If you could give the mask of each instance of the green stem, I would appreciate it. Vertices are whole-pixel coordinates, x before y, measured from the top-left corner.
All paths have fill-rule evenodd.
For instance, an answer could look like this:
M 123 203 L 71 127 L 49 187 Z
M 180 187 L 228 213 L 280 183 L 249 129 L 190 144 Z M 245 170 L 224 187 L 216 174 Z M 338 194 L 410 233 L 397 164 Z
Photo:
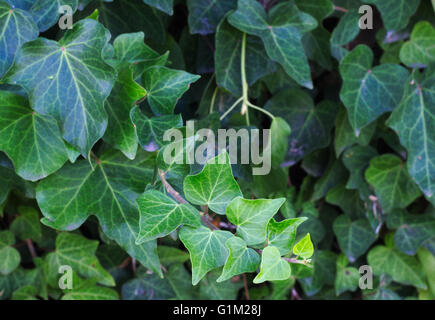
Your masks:
M 242 102 L 243 98 L 244 97 L 241 97 L 226 111 L 220 118 L 221 122 L 237 105 L 241 102 Z
M 241 54 L 241 75 L 242 81 L 243 97 L 243 101 L 241 113 L 246 115 L 246 121 L 248 126 L 250 125 L 249 116 L 248 105 L 249 101 L 248 92 L 248 88 L 249 88 L 246 75 L 246 37 L 247 37 L 246 33 L 243 33 L 242 43 Z
M 217 95 L 218 89 L 218 87 L 216 87 L 213 93 L 210 105 L 209 113 L 211 114 L 213 112 L 215 101 Z
M 264 109 L 257 106 L 248 101 L 246 102 L 248 106 L 252 108 L 262 112 L 267 115 L 273 120 L 275 119 L 274 115 Z

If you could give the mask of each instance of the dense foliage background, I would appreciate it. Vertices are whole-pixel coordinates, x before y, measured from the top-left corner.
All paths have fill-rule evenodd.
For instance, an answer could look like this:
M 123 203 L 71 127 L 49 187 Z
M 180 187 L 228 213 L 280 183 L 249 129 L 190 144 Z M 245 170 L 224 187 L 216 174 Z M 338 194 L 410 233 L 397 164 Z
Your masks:
M 0 299 L 426 299 L 435 299 L 435 2 L 428 0 L 61 0 L 0 0 Z M 227 164 L 211 165 L 165 163 L 161 156 L 166 146 L 162 133 L 171 128 L 183 128 L 187 120 L 195 120 L 195 128 L 270 128 L 273 136 L 263 147 L 272 149 L 272 170 L 267 176 L 252 176 L 251 165 L 229 164 L 225 153 L 220 154 Z M 69 5 L 73 10 L 73 30 L 60 30 L 58 5 Z M 368 264 L 374 273 L 373 290 L 359 289 L 359 267 Z M 359 29 L 360 7 L 369 4 L 373 9 L 373 29 Z M 59 289 L 59 266 L 72 266 L 73 289 Z

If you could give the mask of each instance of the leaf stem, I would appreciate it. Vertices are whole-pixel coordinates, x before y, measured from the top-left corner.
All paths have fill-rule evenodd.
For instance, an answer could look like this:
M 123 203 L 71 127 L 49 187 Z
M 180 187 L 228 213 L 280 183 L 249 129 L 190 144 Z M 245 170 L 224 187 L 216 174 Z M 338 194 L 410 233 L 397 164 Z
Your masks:
M 244 272 L 242 275 L 244 287 L 245 295 L 246 300 L 250 300 L 250 296 L 249 289 L 247 283 L 246 275 Z
M 159 169 L 158 172 L 160 179 L 165 188 L 168 193 L 172 196 L 179 202 L 184 204 L 188 204 L 188 203 L 166 180 L 165 175 L 166 173 Z
M 240 97 L 224 114 L 220 117 L 220 121 L 222 121 L 236 106 L 237 108 L 237 106 L 241 101 L 242 103 L 243 97 Z
M 348 9 L 338 6 L 335 6 L 334 4 L 334 10 L 337 11 L 343 12 L 346 13 L 348 12 Z
M 209 112 L 211 114 L 213 112 L 215 101 L 217 95 L 218 89 L 218 87 L 216 87 L 213 93 L 210 105 Z
M 241 112 L 242 116 L 244 113 L 246 116 L 246 120 L 248 127 L 250 124 L 248 106 L 249 101 L 248 92 L 248 88 L 249 88 L 246 75 L 246 40 L 247 36 L 246 33 L 243 33 L 242 41 L 241 56 L 241 72 L 242 84 L 243 102 Z
M 26 239 L 25 241 L 29 250 L 30 253 L 33 259 L 37 257 L 36 251 L 34 247 L 33 243 L 31 239 Z
M 266 110 L 255 105 L 248 101 L 247 100 L 247 105 L 252 108 L 264 113 L 265 114 L 269 116 L 272 120 L 275 119 L 274 115 L 269 112 Z

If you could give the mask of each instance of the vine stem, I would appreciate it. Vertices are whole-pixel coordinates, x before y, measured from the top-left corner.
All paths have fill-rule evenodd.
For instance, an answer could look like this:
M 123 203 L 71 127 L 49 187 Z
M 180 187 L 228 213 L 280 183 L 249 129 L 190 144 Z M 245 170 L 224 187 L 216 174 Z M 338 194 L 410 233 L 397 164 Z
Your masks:
M 243 97 L 240 97 L 224 114 L 220 117 L 220 121 L 222 121 L 236 106 L 237 108 L 237 106 L 241 101 L 242 103 Z
M 264 113 L 264 114 L 268 115 L 273 121 L 275 119 L 274 115 L 273 115 L 269 112 L 266 110 L 255 105 L 248 101 L 247 100 L 247 105 L 252 108 Z
M 211 114 L 213 112 L 215 101 L 217 95 L 218 89 L 218 87 L 216 87 L 213 93 L 210 105 L 209 112 Z
M 29 250 L 30 253 L 33 259 L 37 257 L 36 251 L 32 241 L 31 239 L 26 239 L 25 241 Z
M 248 286 L 247 281 L 246 275 L 244 272 L 242 275 L 244 287 L 245 295 L 246 300 L 250 300 L 250 295 Z
M 243 33 L 242 43 L 241 54 L 241 74 L 242 82 L 243 102 L 241 112 L 242 116 L 244 113 L 246 116 L 246 121 L 248 126 L 250 125 L 249 116 L 248 105 L 249 101 L 248 94 L 248 86 L 246 74 L 246 40 L 247 36 L 246 33 Z
M 348 9 L 338 6 L 335 6 L 334 4 L 334 10 L 337 11 L 343 12 L 346 13 L 348 12 Z

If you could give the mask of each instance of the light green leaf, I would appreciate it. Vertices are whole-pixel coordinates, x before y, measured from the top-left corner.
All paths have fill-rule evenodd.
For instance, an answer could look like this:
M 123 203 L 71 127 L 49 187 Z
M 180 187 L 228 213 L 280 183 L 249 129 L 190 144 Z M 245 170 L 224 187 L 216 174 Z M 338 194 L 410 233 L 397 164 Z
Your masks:
M 290 252 L 293 246 L 296 237 L 297 231 L 297 227 L 305 221 L 309 219 L 305 217 L 298 217 L 300 218 L 287 219 L 277 222 L 273 219 L 270 220 L 268 224 L 267 235 L 267 240 L 268 244 L 275 247 L 279 249 L 281 255 L 284 255 Z
M 183 126 L 183 123 L 181 115 L 166 115 L 157 117 L 149 118 L 141 111 L 139 107 L 134 107 L 130 113 L 130 117 L 131 121 L 134 125 L 138 141 L 143 148 L 148 151 L 153 151 L 157 148 L 161 147 L 168 143 L 163 141 L 164 133 L 168 130 L 172 128 L 179 128 Z
M 338 241 L 340 247 L 350 261 L 353 262 L 367 251 L 367 249 L 377 240 L 377 235 L 373 231 L 369 223 L 366 219 L 362 219 L 354 221 L 351 221 L 347 215 L 340 215 L 334 220 L 333 229 Z
M 244 273 L 254 272 L 260 264 L 260 257 L 256 251 L 250 248 L 247 248 L 247 245 L 245 241 L 238 237 L 232 237 L 227 240 L 225 244 L 229 251 L 229 254 L 224 266 L 222 273 L 216 282 L 222 282 L 231 278 L 237 275 Z
M 297 243 L 295 245 L 293 248 L 293 254 L 294 254 L 303 258 L 304 259 L 308 259 L 313 255 L 314 251 L 313 243 L 311 241 L 310 235 L 308 232 L 307 235 L 303 238 Z
M 191 74 L 184 71 L 175 70 L 160 66 L 154 66 L 147 69 L 147 71 L 143 75 L 143 84 L 148 93 L 147 100 L 153 112 L 157 115 L 172 114 L 178 100 L 189 88 L 190 84 L 197 81 L 201 76 Z
M 385 26 L 388 31 L 393 31 L 391 30 L 399 31 L 407 26 L 412 15 L 416 12 L 418 7 L 420 3 L 420 0 L 368 0 L 364 2 L 376 5 L 382 16 L 383 21 Z
M 254 279 L 253 282 L 257 284 L 267 281 L 271 281 L 284 280 L 288 279 L 291 275 L 291 268 L 289 263 L 283 259 L 282 259 L 278 248 L 271 246 L 267 246 L 262 252 L 261 262 L 260 267 L 260 271 Z
M 183 188 L 187 200 L 192 203 L 198 205 L 208 205 L 210 209 L 219 214 L 225 214 L 225 209 L 232 199 L 242 195 L 239 187 L 233 176 L 229 157 L 226 152 L 223 152 L 214 158 L 208 160 L 201 172 L 195 175 L 190 175 L 185 178 Z
M 203 35 L 210 34 L 215 32 L 216 28 L 221 20 L 227 12 L 236 7 L 236 0 L 187 0 L 187 4 L 189 12 L 188 22 L 189 24 L 189 29 L 191 34 L 199 34 Z
M 66 32 L 62 39 L 58 42 L 41 38 L 25 44 L 18 52 L 14 64 L 5 76 L 5 81 L 22 86 L 27 92 L 29 96 L 31 107 L 41 114 L 52 116 L 62 124 L 62 131 L 63 137 L 86 157 L 92 147 L 103 135 L 107 126 L 107 116 L 103 104 L 112 89 L 114 78 L 114 70 L 104 62 L 101 56 L 101 51 L 110 39 L 110 34 L 104 27 L 94 20 L 86 19 L 75 23 L 73 29 Z
M 52 117 L 40 115 L 30 109 L 27 100 L 22 97 L 6 91 L 0 91 L 0 150 L 4 151 L 14 163 L 14 167 L 18 175 L 27 180 L 36 181 L 49 175 L 61 168 L 68 159 L 66 148 L 60 134 L 58 126 L 56 122 Z
M 181 225 L 188 225 L 194 227 L 198 227 L 201 225 L 200 214 L 195 208 L 188 204 L 180 204 L 168 196 L 156 190 L 149 190 L 136 199 L 139 208 L 140 216 L 140 222 L 139 220 L 140 229 L 136 243 L 137 244 L 163 237 L 169 234 L 175 230 Z
M 395 208 L 405 208 L 417 198 L 421 193 L 417 185 L 413 182 L 408 173 L 402 160 L 396 156 L 391 154 L 386 154 L 373 158 L 370 162 L 370 167 L 366 170 L 365 175 L 366 179 L 374 188 L 380 204 L 384 211 L 389 212 Z
M 100 286 L 96 285 L 96 281 L 92 279 L 76 281 L 79 284 L 73 283 L 73 289 L 68 291 L 62 296 L 61 300 L 118 300 L 118 293 L 113 289 Z
M 359 45 L 352 51 L 346 55 L 340 63 L 339 71 L 343 79 L 343 85 L 340 92 L 340 98 L 348 110 L 349 121 L 357 136 L 359 136 L 361 129 L 367 126 L 383 114 L 394 109 L 399 104 L 403 94 L 404 86 L 404 82 L 396 79 L 404 79 L 408 77 L 408 73 L 406 69 L 398 65 L 385 64 L 372 68 L 373 58 L 373 53 L 370 48 L 364 45 Z
M 129 161 L 119 152 L 109 150 L 99 158 L 92 169 L 88 161 L 84 160 L 79 161 L 74 164 L 68 164 L 55 174 L 44 180 L 38 185 L 36 197 L 40 208 L 44 216 L 42 223 L 59 230 L 73 230 L 79 228 L 91 214 L 96 215 L 105 235 L 116 242 L 133 257 L 157 274 L 162 274 L 156 251 L 156 241 L 151 241 L 138 245 L 134 244 L 139 231 L 139 214 L 135 200 L 144 190 L 147 184 L 152 181 L 154 170 L 154 158 L 144 152 L 139 152 L 134 161 Z
M 69 233 L 60 233 L 56 239 L 56 251 L 48 254 L 45 258 L 48 268 L 48 277 L 51 283 L 56 284 L 59 276 L 59 267 L 63 265 L 69 265 L 77 273 L 82 277 L 91 278 L 95 278 L 99 283 L 110 286 L 114 286 L 115 282 L 111 275 L 101 266 L 96 256 L 94 255 L 100 242 L 93 240 L 89 240 L 80 235 Z
M 260 37 L 262 39 L 269 57 L 283 66 L 288 75 L 301 85 L 311 89 L 313 88 L 308 62 L 304 52 L 301 40 L 303 33 L 310 31 L 317 27 L 317 21 L 311 16 L 298 10 L 297 6 L 292 2 L 287 2 L 275 5 L 267 15 L 260 3 L 254 0 L 239 0 L 237 10 L 228 17 L 228 22 L 238 29 L 246 33 Z
M 204 226 L 198 228 L 184 227 L 180 230 L 179 235 L 180 239 L 188 250 L 189 252 L 192 265 L 192 284 L 195 285 L 211 270 L 224 265 L 228 255 L 228 250 L 224 243 L 234 235 L 227 231 L 216 230 L 212 231 Z
M 227 208 L 226 213 L 228 220 L 237 226 L 237 233 L 245 240 L 248 245 L 256 245 L 264 243 L 267 237 L 267 229 L 269 222 L 286 200 L 285 198 L 271 199 L 245 199 L 241 197 L 237 197 L 230 202 Z
M 411 67 L 418 65 L 427 65 L 435 62 L 435 46 L 432 44 L 435 43 L 435 28 L 428 22 L 424 21 L 420 21 L 415 25 L 411 34 L 411 39 L 403 45 L 400 51 L 400 60 L 405 64 Z
M 19 266 L 21 259 L 19 252 L 14 248 L 10 246 L 0 246 L 0 274 L 4 275 L 8 275 L 12 272 Z
M 0 79 L 13 63 L 16 52 L 26 42 L 36 39 L 38 35 L 38 28 L 33 19 L 32 15 L 26 11 L 17 8 L 13 8 L 7 3 L 1 0 L 0 5 L 0 54 L 2 58 L 0 60 Z

